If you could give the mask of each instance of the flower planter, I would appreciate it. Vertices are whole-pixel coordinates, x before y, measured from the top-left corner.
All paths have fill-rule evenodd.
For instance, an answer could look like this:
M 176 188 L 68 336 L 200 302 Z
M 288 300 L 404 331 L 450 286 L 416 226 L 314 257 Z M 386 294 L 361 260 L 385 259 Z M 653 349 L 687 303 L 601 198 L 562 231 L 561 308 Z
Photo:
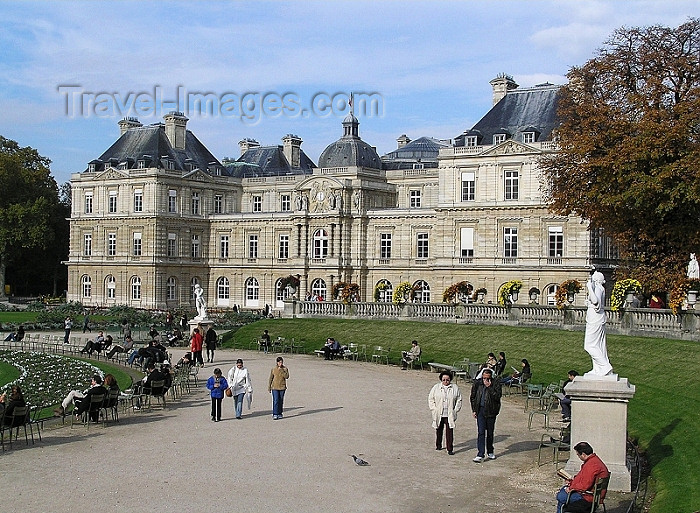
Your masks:
M 484 293 L 478 293 L 477 296 L 478 301 L 483 304 L 484 299 L 485 295 Z
M 512 304 L 513 303 L 515 303 L 517 301 L 519 294 L 518 292 L 511 292 L 510 296 Z
M 632 304 L 634 300 L 635 296 L 634 293 L 630 292 L 629 291 L 626 295 L 626 299 L 625 300 L 627 304 L 628 305 Z
M 687 302 L 689 306 L 690 307 L 694 307 L 694 305 L 697 301 L 697 297 L 698 291 L 688 291 L 687 298 Z
M 573 293 L 567 293 L 567 299 L 568 303 L 573 304 L 573 303 L 575 300 L 575 294 Z

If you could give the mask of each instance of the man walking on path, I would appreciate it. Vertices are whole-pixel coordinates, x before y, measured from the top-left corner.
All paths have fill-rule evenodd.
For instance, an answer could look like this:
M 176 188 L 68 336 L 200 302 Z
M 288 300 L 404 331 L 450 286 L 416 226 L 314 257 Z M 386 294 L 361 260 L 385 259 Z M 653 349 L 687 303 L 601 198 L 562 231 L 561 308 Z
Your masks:
M 478 437 L 477 440 L 477 455 L 472 461 L 479 463 L 483 462 L 485 456 L 492 460 L 495 459 L 494 446 L 493 446 L 495 422 L 501 406 L 501 387 L 499 379 L 493 380 L 493 371 L 486 367 L 482 372 L 481 379 L 475 382 L 471 389 L 470 400 L 473 415 L 477 422 Z

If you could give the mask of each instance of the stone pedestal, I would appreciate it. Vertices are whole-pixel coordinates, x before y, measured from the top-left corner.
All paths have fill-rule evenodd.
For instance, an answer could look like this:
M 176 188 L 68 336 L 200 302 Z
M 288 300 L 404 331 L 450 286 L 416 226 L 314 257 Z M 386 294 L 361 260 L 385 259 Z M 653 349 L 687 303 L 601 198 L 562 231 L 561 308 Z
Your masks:
M 628 383 L 627 378 L 620 378 L 616 375 L 600 377 L 588 374 L 584 376 L 578 376 L 565 388 L 572 401 L 571 408 L 571 455 L 566 466 L 568 473 L 575 474 L 580 470 L 581 462 L 572 447 L 577 443 L 584 440 L 589 443 L 611 472 L 611 477 L 608 490 L 631 492 L 631 472 L 626 460 L 627 422 L 627 410 L 628 402 L 635 392 L 635 386 Z
M 195 318 L 187 322 L 189 323 L 189 336 L 191 337 L 194 331 L 194 329 L 201 326 L 200 331 L 204 341 L 206 339 L 206 334 L 209 329 L 214 326 L 214 321 L 209 319 L 205 319 L 201 320 Z M 188 345 L 189 343 L 189 337 L 188 339 Z

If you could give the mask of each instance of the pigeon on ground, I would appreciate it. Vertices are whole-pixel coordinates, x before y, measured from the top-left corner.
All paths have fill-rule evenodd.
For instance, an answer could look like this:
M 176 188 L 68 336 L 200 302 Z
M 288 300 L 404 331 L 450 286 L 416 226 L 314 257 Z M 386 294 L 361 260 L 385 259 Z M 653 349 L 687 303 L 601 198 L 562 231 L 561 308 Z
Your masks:
M 356 464 L 360 466 L 368 466 L 369 464 L 368 462 L 354 455 L 352 455 L 352 457 Z

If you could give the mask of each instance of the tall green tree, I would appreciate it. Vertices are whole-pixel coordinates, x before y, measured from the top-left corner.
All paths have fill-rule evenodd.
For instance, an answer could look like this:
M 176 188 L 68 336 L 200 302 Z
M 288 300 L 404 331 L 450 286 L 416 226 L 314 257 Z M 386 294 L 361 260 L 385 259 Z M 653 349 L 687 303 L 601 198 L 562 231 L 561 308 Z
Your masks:
M 58 187 L 49 170 L 50 160 L 42 156 L 32 147 L 20 147 L 17 142 L 0 136 L 0 297 L 5 295 L 5 278 L 7 266 L 14 261 L 18 261 L 29 252 L 45 252 L 56 240 L 56 228 L 53 217 L 58 213 Z
M 569 71 L 569 84 L 561 89 L 559 104 L 560 127 L 558 131 L 559 153 L 543 161 L 547 192 L 551 208 L 558 213 L 582 215 L 615 239 L 624 262 L 622 272 L 636 277 L 654 288 L 669 288 L 681 275 L 690 251 L 700 251 L 700 19 L 691 19 L 675 29 L 661 26 L 617 29 L 592 60 Z

